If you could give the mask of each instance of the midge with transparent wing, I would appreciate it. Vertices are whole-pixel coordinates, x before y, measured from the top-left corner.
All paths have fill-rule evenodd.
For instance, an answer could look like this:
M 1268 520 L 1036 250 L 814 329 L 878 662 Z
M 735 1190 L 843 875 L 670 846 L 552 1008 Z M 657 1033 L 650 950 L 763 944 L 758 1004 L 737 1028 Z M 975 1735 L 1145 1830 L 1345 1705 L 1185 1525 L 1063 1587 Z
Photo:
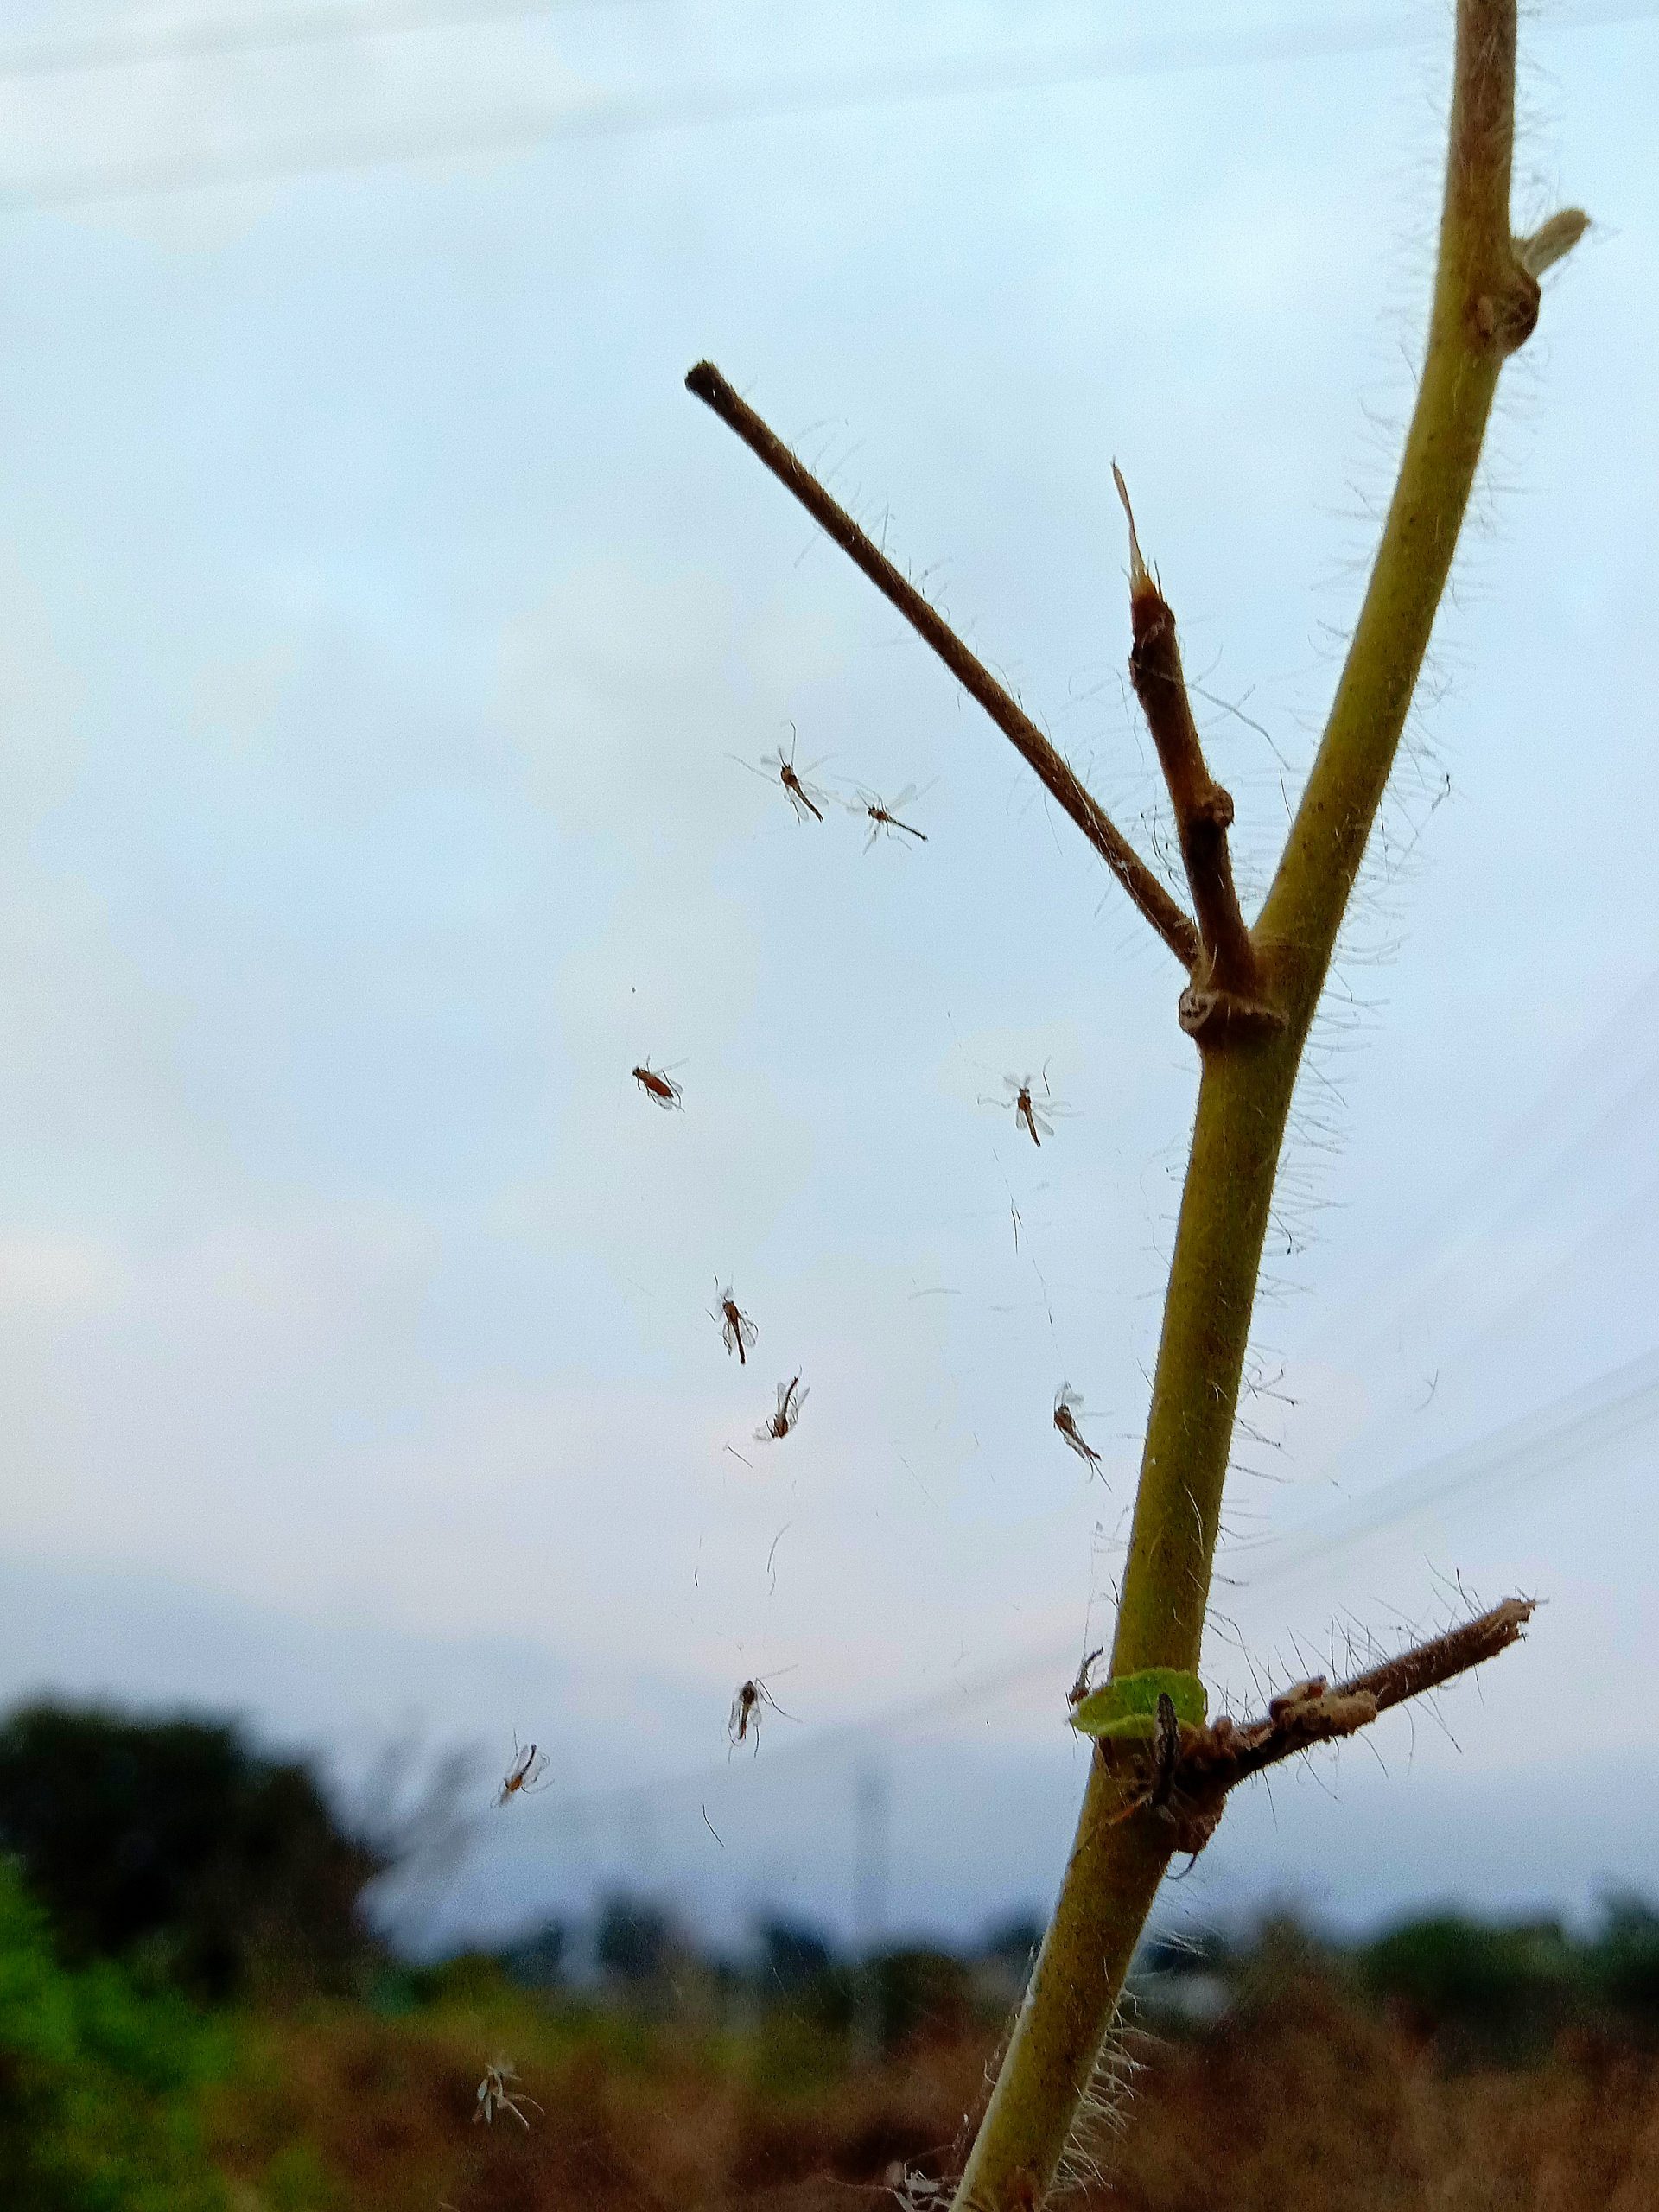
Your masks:
M 544 2114 L 544 2107 L 519 2087 L 517 2067 L 499 2056 L 486 2066 L 485 2075 L 478 2088 L 473 2119 L 492 2124 L 496 2110 L 509 2110 L 528 2133 L 531 2125 L 521 2107 L 521 2103 L 531 2105 L 537 2112 Z
M 899 810 L 907 810 L 933 785 L 926 785 L 921 791 L 912 784 L 907 785 L 889 801 L 884 801 L 875 793 L 860 786 L 855 799 L 842 802 L 855 817 L 869 820 L 870 827 L 864 850 L 868 853 L 884 835 L 890 842 L 899 842 L 899 833 L 918 842 L 928 842 L 926 833 L 899 817 Z
M 537 1793 L 537 1788 L 546 1786 L 543 1780 L 548 1764 L 547 1755 L 540 1754 L 534 1742 L 522 1751 L 514 1734 L 512 1760 L 499 1789 L 495 1801 L 498 1806 L 505 1806 L 514 1796 Z
M 797 737 L 794 723 L 789 722 L 790 739 L 787 752 L 781 745 L 763 757 L 758 766 L 737 754 L 728 756 L 753 773 L 781 785 L 798 820 L 804 823 L 810 817 L 821 823 L 824 819 L 823 806 L 828 803 L 825 794 L 805 781 L 830 756 L 823 756 L 798 771 L 794 761 Z
M 734 1750 L 747 1740 L 752 1742 L 752 1755 L 758 1755 L 760 1729 L 764 1710 L 770 1709 L 784 1719 L 794 1720 L 797 1717 L 785 1712 L 772 1696 L 767 1683 L 778 1676 L 749 1679 L 741 1684 L 733 1699 L 728 1722 L 728 1745 Z
M 774 1413 L 753 1433 L 757 1441 L 779 1440 L 788 1436 L 798 1424 L 810 1389 L 799 1389 L 800 1376 L 798 1373 L 787 1382 L 780 1382 L 777 1387 L 777 1405 Z
M 1005 1098 L 982 1098 L 981 1103 L 1006 1109 L 1011 1106 L 1018 1126 L 1029 1135 L 1033 1145 L 1040 1146 L 1042 1137 L 1053 1135 L 1053 1116 L 1069 1116 L 1076 1110 L 1054 1097 L 1048 1085 L 1046 1062 L 1039 1078 L 1008 1074 L 1003 1077 Z
M 1053 1425 L 1068 1447 L 1087 1462 L 1092 1470 L 1101 1465 L 1101 1455 L 1088 1444 L 1078 1429 L 1076 1416 L 1085 1411 L 1082 1401 L 1068 1384 L 1063 1383 L 1055 1397 L 1052 1414 Z
M 737 1306 L 732 1285 L 719 1287 L 717 1276 L 717 1301 L 710 1314 L 721 1324 L 724 1344 L 728 1354 L 735 1352 L 741 1365 L 746 1365 L 747 1351 L 753 1348 L 758 1338 L 756 1325 Z
M 664 1111 L 683 1108 L 682 1085 L 674 1079 L 671 1068 L 655 1069 L 646 1061 L 631 1069 L 632 1077 L 645 1096 Z M 674 1068 L 685 1065 L 681 1062 L 673 1064 Z

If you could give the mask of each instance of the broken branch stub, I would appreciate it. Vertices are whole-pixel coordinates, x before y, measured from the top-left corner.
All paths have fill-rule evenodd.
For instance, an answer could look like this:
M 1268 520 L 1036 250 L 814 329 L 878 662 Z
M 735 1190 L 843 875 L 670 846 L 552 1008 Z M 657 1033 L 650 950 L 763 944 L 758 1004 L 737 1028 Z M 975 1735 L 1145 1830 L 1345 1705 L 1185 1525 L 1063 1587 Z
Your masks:
M 1317 1676 L 1273 1697 L 1264 1717 L 1239 1722 L 1224 1714 L 1211 1725 L 1193 1725 L 1182 1714 L 1180 1751 L 1156 1804 L 1145 1730 L 1136 1736 L 1122 1728 L 1100 1731 L 1100 1758 L 1137 1789 L 1125 1810 L 1151 1805 L 1173 1833 L 1173 1849 L 1194 1855 L 1205 1847 L 1218 1824 L 1227 1796 L 1242 1781 L 1317 1744 L 1349 1737 L 1375 1721 L 1383 1711 L 1452 1681 L 1520 1641 L 1536 1601 L 1515 1597 L 1443 1635 L 1412 1647 L 1377 1667 L 1332 1686 Z M 1112 1689 L 1109 1683 L 1086 1700 L 1083 1710 Z
M 1141 554 L 1127 486 L 1116 461 L 1112 475 L 1128 520 L 1130 543 L 1131 680 L 1156 749 L 1176 818 L 1178 837 L 1205 956 L 1205 972 L 1194 977 L 1181 1001 L 1180 1024 L 1190 1034 L 1208 1040 L 1282 1027 L 1284 1016 L 1266 1000 L 1260 988 L 1255 948 L 1241 912 L 1232 875 L 1228 834 L 1236 816 L 1232 797 L 1211 774 L 1190 706 L 1173 613 Z

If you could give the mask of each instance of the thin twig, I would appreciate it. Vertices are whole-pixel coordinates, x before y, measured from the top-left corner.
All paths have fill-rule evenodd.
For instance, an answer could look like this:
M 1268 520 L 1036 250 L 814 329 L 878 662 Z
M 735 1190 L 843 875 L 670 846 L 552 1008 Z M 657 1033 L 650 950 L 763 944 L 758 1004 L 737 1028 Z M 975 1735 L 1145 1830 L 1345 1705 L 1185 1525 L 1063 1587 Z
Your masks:
M 1338 1684 L 1333 1695 L 1374 1696 L 1379 1712 L 1440 1686 L 1519 1641 L 1537 1601 L 1514 1597 L 1441 1636 L 1418 1645 L 1377 1667 Z
M 1519 1642 L 1536 1601 L 1516 1598 L 1333 1687 L 1321 1676 L 1300 1683 L 1270 1700 L 1266 1716 L 1237 1723 L 1225 1716 L 1209 1727 L 1187 1732 L 1167 1796 L 1184 1852 L 1201 1849 L 1217 1824 L 1227 1794 L 1241 1782 L 1320 1742 L 1351 1736 L 1375 1721 L 1382 1711 L 1444 1685 Z M 1133 1754 L 1144 1765 L 1144 1751 Z M 1149 1792 L 1137 1802 L 1152 1802 Z
M 1203 947 L 1198 930 L 1079 781 L 1055 747 L 930 604 L 710 362 L 701 362 L 686 375 L 686 389 L 702 401 L 736 434 L 889 601 L 1007 736 L 1046 788 L 1098 851 L 1130 899 L 1190 974 L 1199 963 Z

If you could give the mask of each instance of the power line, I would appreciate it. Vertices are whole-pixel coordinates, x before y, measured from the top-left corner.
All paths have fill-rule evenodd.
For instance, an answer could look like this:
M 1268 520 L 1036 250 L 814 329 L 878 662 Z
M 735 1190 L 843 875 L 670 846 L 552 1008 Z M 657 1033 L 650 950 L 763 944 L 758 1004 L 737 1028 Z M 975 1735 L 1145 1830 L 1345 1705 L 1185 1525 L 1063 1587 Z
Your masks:
M 534 115 L 508 114 L 442 137 L 430 133 L 368 145 L 353 140 L 319 142 L 239 162 L 160 162 L 86 170 L 0 189 L 0 216 L 38 213 L 80 205 L 212 188 L 294 181 L 305 176 L 548 149 L 564 143 L 743 123 L 802 119 L 867 108 L 957 99 L 991 98 L 1156 76 L 1354 57 L 1423 44 L 1429 35 L 1426 22 L 1373 16 L 1368 21 L 1262 34 L 1217 33 L 1199 47 L 1164 39 L 1062 49 L 1042 54 L 989 54 L 914 65 L 903 70 L 857 67 L 808 79 L 607 97 Z M 1585 11 L 1542 28 L 1559 30 L 1614 27 L 1656 19 L 1656 0 L 1630 0 L 1630 4 Z
M 648 4 L 651 0 L 410 0 L 407 5 L 378 8 L 302 7 L 231 21 L 202 21 L 156 29 L 108 33 L 0 48 L 0 79 L 89 73 L 118 68 L 472 26 L 548 19 L 581 10 Z
M 1254 1592 L 1294 1584 L 1308 1568 L 1362 1548 L 1374 1538 L 1485 1491 L 1514 1491 L 1531 1482 L 1565 1473 L 1596 1453 L 1630 1440 L 1659 1421 L 1659 1346 L 1654 1346 L 1529 1414 L 1379 1484 L 1351 1510 L 1300 1537 L 1293 1537 L 1250 1578 Z M 1075 1659 L 1075 1644 L 1069 1641 L 1030 1651 L 978 1676 L 824 1731 L 797 1745 L 779 1746 L 771 1764 L 786 1764 L 792 1771 L 868 1748 L 871 1738 L 982 1708 L 1027 1681 L 1065 1668 Z M 706 1789 L 725 1772 L 715 1766 L 544 1802 L 537 1817 L 556 1822 Z

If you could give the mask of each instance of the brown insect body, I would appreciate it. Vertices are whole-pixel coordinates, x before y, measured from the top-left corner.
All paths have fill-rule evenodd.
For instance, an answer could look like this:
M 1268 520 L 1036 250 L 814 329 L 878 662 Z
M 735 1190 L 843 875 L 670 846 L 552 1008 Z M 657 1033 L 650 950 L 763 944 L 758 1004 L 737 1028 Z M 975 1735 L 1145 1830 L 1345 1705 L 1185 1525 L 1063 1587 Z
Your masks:
M 794 1719 L 777 1705 L 764 1679 L 752 1677 L 741 1684 L 734 1697 L 728 1718 L 728 1742 L 734 1749 L 746 1740 L 752 1740 L 753 1755 L 758 1755 L 760 1729 L 764 1709 L 770 1708 L 785 1719 Z
M 1181 1747 L 1179 1722 L 1173 1700 L 1167 1692 L 1160 1692 L 1157 1700 L 1154 1743 L 1154 1777 L 1148 1796 L 1148 1803 L 1157 1810 L 1168 1806 Z
M 735 1352 L 741 1365 L 747 1365 L 747 1351 L 757 1342 L 758 1332 L 754 1323 L 737 1306 L 731 1285 L 720 1287 L 717 1283 L 717 1302 L 712 1315 L 721 1324 L 722 1340 L 728 1353 Z
M 885 830 L 890 838 L 897 832 L 921 842 L 928 842 L 925 833 L 900 818 L 899 810 L 907 808 L 918 795 L 914 785 L 906 785 L 894 798 L 887 802 L 874 792 L 860 789 L 856 799 L 847 803 L 850 812 L 868 819 L 870 828 L 865 849 L 868 853 Z
M 792 800 L 797 800 L 821 823 L 824 817 L 801 784 L 791 764 L 784 760 L 780 765 L 780 780 Z
M 790 745 L 786 753 L 781 745 L 763 757 L 759 767 L 736 755 L 730 756 L 751 772 L 780 784 L 798 819 L 804 822 L 809 816 L 821 823 L 824 818 L 820 803 L 824 796 L 809 785 L 804 779 L 823 762 L 816 761 L 798 772 L 794 760 L 796 737 L 794 725 L 789 722 Z
M 547 1756 L 539 1754 L 537 1745 L 532 1742 L 526 1750 L 520 1750 L 515 1735 L 512 1762 L 499 1791 L 496 1802 L 499 1806 L 505 1806 L 515 1794 L 535 1794 L 548 1765 Z
M 779 1440 L 787 1437 L 798 1424 L 802 1408 L 810 1389 L 798 1389 L 800 1376 L 798 1372 L 791 1381 L 777 1385 L 777 1409 L 754 1433 L 756 1441 Z
M 1065 1115 L 1072 1110 L 1054 1100 L 1048 1090 L 1046 1071 L 1042 1082 L 1042 1096 L 1038 1098 L 1035 1081 L 1030 1075 L 1020 1076 L 1010 1074 L 1003 1077 L 1007 1103 L 1012 1106 L 1018 1126 L 1029 1135 L 1033 1144 L 1040 1147 L 1043 1137 L 1054 1134 L 1051 1115 Z
M 642 1090 L 665 1111 L 682 1106 L 682 1089 L 666 1071 L 655 1070 L 647 1064 L 634 1066 L 630 1072 Z
M 1093 1665 L 1103 1654 L 1103 1646 L 1087 1652 L 1081 1662 L 1073 1683 L 1067 1694 L 1068 1705 L 1077 1706 L 1089 1694 L 1091 1688 L 1090 1676 Z
M 1101 1456 L 1082 1436 L 1077 1424 L 1076 1414 L 1084 1410 L 1081 1400 L 1064 1383 L 1055 1398 L 1052 1418 L 1054 1427 L 1069 1447 L 1089 1464 L 1091 1469 L 1101 1465 Z

